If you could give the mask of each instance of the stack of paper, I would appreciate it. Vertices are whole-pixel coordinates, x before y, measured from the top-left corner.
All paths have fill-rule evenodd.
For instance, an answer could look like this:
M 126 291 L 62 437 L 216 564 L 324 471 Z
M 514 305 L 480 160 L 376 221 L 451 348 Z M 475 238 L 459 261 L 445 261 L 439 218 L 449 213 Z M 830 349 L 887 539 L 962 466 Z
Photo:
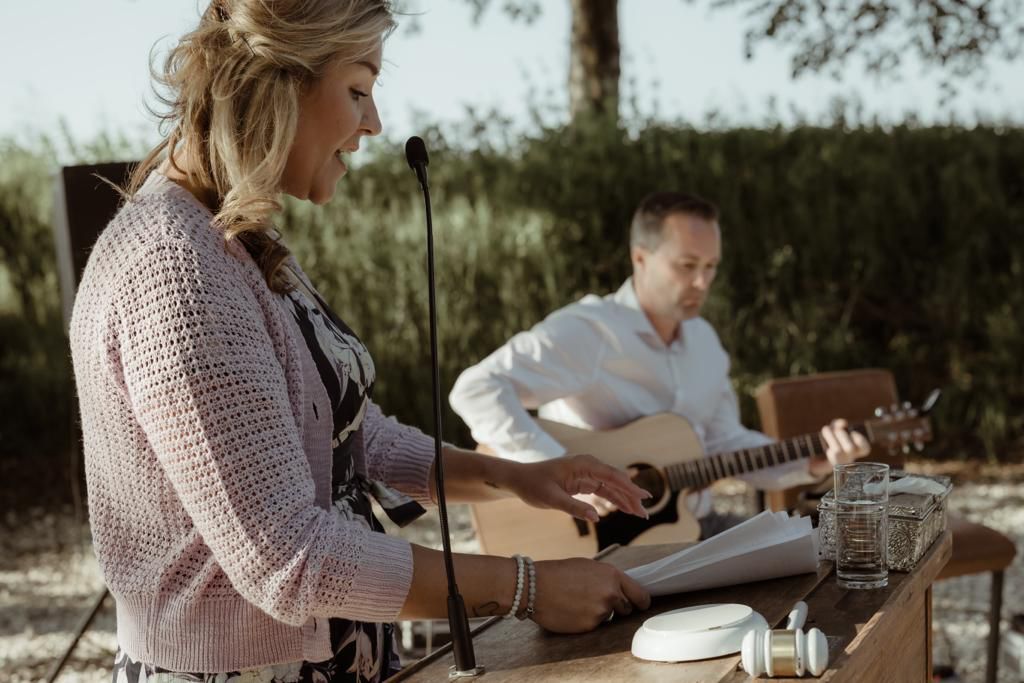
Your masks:
M 818 559 L 818 542 L 817 533 L 808 517 L 789 517 L 787 513 L 765 511 L 741 524 L 696 545 L 651 563 L 630 569 L 626 572 L 656 596 L 726 586 L 816 571 Z

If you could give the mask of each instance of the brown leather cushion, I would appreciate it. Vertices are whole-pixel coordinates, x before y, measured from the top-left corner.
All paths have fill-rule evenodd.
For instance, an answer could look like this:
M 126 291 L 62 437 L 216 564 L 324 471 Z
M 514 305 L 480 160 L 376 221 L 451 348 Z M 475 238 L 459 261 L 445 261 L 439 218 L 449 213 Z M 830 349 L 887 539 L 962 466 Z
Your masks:
M 1005 535 L 991 528 L 975 523 L 954 515 L 949 515 L 947 522 L 953 536 L 953 544 L 952 557 L 946 566 L 939 574 L 937 578 L 942 579 L 977 573 L 1003 570 L 1011 564 L 1016 552 L 1014 543 Z

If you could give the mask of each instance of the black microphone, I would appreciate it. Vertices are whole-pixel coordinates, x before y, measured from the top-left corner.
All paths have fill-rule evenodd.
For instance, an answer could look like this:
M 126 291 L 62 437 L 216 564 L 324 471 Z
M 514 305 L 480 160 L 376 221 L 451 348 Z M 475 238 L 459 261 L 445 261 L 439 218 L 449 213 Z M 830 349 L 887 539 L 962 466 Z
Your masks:
M 437 343 L 435 281 L 432 217 L 426 167 L 429 162 L 426 147 L 421 137 L 413 136 L 407 141 L 405 149 L 407 161 L 416 174 L 424 195 L 427 235 L 429 315 L 433 389 L 433 404 L 435 427 L 435 478 L 448 589 L 447 607 L 449 624 L 455 662 L 455 666 L 451 667 L 449 678 L 473 677 L 484 673 L 484 667 L 476 665 L 475 658 L 464 601 L 456 585 L 450 540 L 443 475 L 441 397 Z
M 418 135 L 408 138 L 405 149 L 407 162 L 416 175 L 421 187 L 425 194 L 428 232 L 428 241 L 431 237 L 432 230 L 429 197 L 429 188 L 426 167 L 430 164 L 424 141 Z M 432 258 L 432 247 L 428 257 Z

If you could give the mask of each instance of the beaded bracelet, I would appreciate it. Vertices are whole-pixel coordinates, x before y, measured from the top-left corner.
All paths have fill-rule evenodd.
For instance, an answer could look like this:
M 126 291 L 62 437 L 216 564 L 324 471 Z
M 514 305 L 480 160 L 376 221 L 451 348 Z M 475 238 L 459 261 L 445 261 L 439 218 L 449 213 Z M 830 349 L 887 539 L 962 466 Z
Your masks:
M 513 602 L 509 613 L 505 615 L 505 618 L 510 618 L 516 615 L 519 610 L 519 606 L 522 598 L 524 584 L 525 564 L 523 557 L 515 554 L 514 558 L 517 564 L 517 568 L 516 589 Z
M 523 556 L 526 565 L 528 577 L 528 596 L 526 608 L 522 614 L 517 614 L 517 619 L 522 620 L 531 619 L 535 611 L 536 589 L 536 573 L 533 559 L 527 556 Z

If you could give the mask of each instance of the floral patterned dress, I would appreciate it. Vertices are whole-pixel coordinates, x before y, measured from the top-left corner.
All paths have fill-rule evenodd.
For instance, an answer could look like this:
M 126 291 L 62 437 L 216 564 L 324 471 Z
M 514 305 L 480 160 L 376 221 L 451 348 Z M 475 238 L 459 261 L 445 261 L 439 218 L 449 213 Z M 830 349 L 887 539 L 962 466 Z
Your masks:
M 366 471 L 365 464 L 356 462 L 356 455 L 363 452 L 363 421 L 373 389 L 375 370 L 371 356 L 356 335 L 326 304 L 298 271 L 290 270 L 289 275 L 294 287 L 286 296 L 330 399 L 333 415 L 332 462 L 332 511 L 347 520 L 363 524 L 375 531 L 383 533 L 384 529 L 372 513 L 370 497 L 374 497 L 392 520 L 403 526 L 425 512 L 418 503 L 379 482 L 368 480 L 362 473 Z M 332 658 L 322 662 L 292 662 L 243 671 L 210 673 L 177 672 L 134 661 L 118 648 L 112 678 L 113 683 L 176 683 L 182 681 L 205 683 L 376 683 L 397 672 L 400 666 L 395 647 L 394 624 L 369 623 L 330 618 L 329 625 Z

